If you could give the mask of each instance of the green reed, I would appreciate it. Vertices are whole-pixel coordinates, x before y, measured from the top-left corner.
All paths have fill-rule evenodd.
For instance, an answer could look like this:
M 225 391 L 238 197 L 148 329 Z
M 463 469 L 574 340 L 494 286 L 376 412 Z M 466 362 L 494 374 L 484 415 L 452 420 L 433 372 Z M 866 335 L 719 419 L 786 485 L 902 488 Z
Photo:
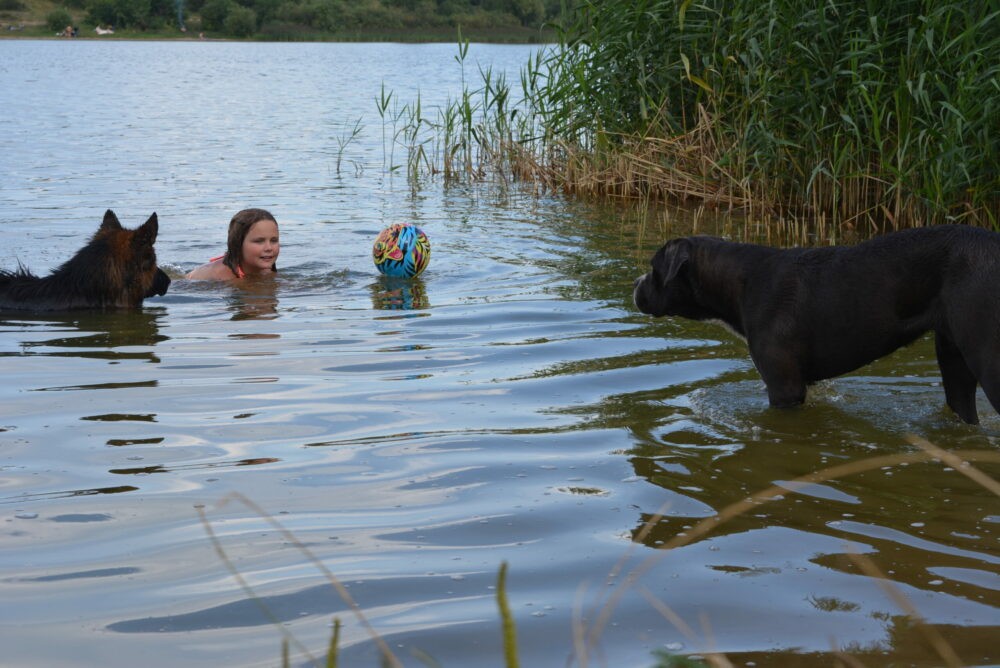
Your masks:
M 559 45 L 539 51 L 521 70 L 519 95 L 510 83 L 489 70 L 479 72 L 481 86 L 471 90 L 464 77 L 468 42 L 461 42 L 458 60 L 463 69 L 463 94 L 425 127 L 444 136 L 443 171 L 448 175 L 500 174 L 530 179 L 557 190 L 597 196 L 671 198 L 784 218 L 819 220 L 831 227 L 876 229 L 953 221 L 1000 227 L 1000 4 L 917 0 L 808 3 L 801 0 L 738 1 L 642 0 L 626 4 L 609 0 L 581 0 L 562 29 Z
M 375 99 L 376 107 L 382 122 L 382 140 L 383 164 L 391 164 L 391 157 L 386 137 L 387 123 L 392 122 L 392 116 L 390 113 L 390 106 L 393 100 L 393 93 L 390 91 L 387 92 L 383 81 L 380 91 L 380 96 Z
M 1000 149 L 1000 7 L 997 3 L 937 2 L 922 0 L 809 3 L 791 0 L 692 3 L 688 0 L 632 3 L 588 2 L 566 34 L 566 46 L 555 58 L 557 75 L 541 93 L 572 101 L 558 110 L 559 121 L 598 147 L 604 132 L 619 146 L 636 137 L 684 137 L 708 129 L 694 143 L 713 164 L 702 176 L 720 183 L 747 182 L 751 198 L 774 209 L 809 215 L 825 214 L 839 222 L 871 221 L 902 225 L 949 219 L 997 224 Z
M 501 563 L 498 575 L 497 590 L 497 604 L 501 616 L 505 663 L 506 668 L 519 668 L 520 663 L 517 652 L 516 627 L 510 608 L 506 591 L 506 582 L 508 565 L 505 561 Z
M 359 117 L 352 126 L 345 125 L 342 131 L 334 138 L 337 144 L 335 167 L 336 174 L 340 176 L 344 153 L 346 149 L 362 132 L 363 128 L 361 119 Z

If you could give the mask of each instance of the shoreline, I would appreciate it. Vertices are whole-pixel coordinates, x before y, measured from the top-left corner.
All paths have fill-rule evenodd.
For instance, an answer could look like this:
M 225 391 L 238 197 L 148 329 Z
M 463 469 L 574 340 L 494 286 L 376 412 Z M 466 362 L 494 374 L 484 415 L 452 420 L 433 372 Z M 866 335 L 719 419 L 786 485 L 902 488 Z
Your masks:
M 0 33 L 0 41 L 63 41 L 67 42 L 84 41 L 174 42 L 213 43 L 334 43 L 386 43 L 417 44 L 458 43 L 457 37 L 450 38 L 405 39 L 374 35 L 345 38 L 334 37 L 317 39 L 282 39 L 259 37 L 252 38 L 202 37 L 137 36 L 133 35 L 114 36 L 102 35 L 80 35 L 70 38 L 60 36 L 32 35 L 23 35 Z M 521 41 L 497 39 L 487 39 L 479 37 L 467 36 L 462 40 L 474 44 L 519 45 L 536 45 L 540 47 L 557 43 L 557 40 Z
M 286 35 L 262 33 L 247 37 L 232 37 L 213 31 L 190 30 L 185 32 L 169 28 L 147 31 L 123 29 L 112 34 L 96 34 L 94 26 L 80 27 L 76 36 L 68 37 L 52 32 L 42 23 L 21 24 L 21 28 L 11 29 L 14 23 L 0 22 L 0 40 L 52 40 L 67 41 L 82 40 L 228 42 L 351 43 L 457 43 L 461 42 L 522 45 L 531 44 L 543 45 L 558 43 L 556 32 L 530 29 L 516 30 L 492 30 L 486 29 L 472 30 L 455 27 L 448 28 L 367 30 L 349 33 L 314 33 L 310 31 Z

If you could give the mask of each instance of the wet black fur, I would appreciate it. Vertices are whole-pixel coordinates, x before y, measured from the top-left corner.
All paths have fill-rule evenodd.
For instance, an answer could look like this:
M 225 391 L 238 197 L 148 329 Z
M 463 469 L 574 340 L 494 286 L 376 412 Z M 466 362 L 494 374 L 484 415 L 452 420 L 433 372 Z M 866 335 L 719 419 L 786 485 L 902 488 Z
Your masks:
M 124 230 L 113 212 L 108 209 L 100 227 L 86 246 L 48 276 L 38 278 L 22 266 L 14 271 L 0 270 L 0 310 L 29 310 L 34 311 L 84 309 L 136 308 L 140 306 L 145 298 L 166 293 L 171 279 L 157 266 L 154 246 L 158 229 L 157 217 L 155 213 L 141 226 L 134 230 Z
M 705 237 L 678 238 L 666 243 L 652 258 L 650 271 L 635 281 L 634 300 L 640 311 L 651 315 L 720 321 L 747 340 L 750 354 L 766 385 L 771 406 L 786 407 L 803 403 L 808 383 L 850 372 L 908 344 L 930 330 L 935 333 L 936 352 L 948 405 L 967 423 L 978 423 L 975 392 L 980 384 L 993 407 L 1000 412 L 1000 234 L 963 225 L 944 225 L 890 233 L 857 245 L 806 249 L 778 249 Z

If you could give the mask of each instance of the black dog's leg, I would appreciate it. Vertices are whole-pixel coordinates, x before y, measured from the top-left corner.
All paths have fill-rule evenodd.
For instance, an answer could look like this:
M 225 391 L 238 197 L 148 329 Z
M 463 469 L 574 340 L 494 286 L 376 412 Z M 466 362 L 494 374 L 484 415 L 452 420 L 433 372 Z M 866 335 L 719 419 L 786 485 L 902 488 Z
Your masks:
M 985 341 L 981 341 L 977 349 L 980 353 L 975 366 L 971 366 L 990 403 L 995 410 L 1000 414 L 1000 331 L 997 331 L 994 325 L 987 329 L 988 334 Z
M 766 385 L 770 406 L 778 408 L 790 408 L 803 404 L 806 397 L 806 383 L 803 379 L 801 369 L 791 356 L 761 353 L 751 355 Z
M 975 399 L 977 383 L 977 379 L 966 363 L 960 351 L 953 341 L 944 332 L 938 331 L 935 336 L 935 347 L 948 406 L 963 420 L 970 424 L 978 424 L 979 420 Z M 995 407 L 1000 400 L 1000 396 L 989 398 Z M 993 387 L 994 396 L 1000 392 L 1000 388 Z
M 1000 377 L 995 375 L 989 378 L 984 378 L 981 380 L 981 384 L 988 399 L 995 410 L 1000 414 Z
M 1000 359 L 988 353 L 980 356 L 976 364 L 972 368 L 979 383 L 982 387 L 987 398 L 995 410 L 1000 414 Z M 985 351 L 1000 350 L 1000 343 L 982 347 Z
M 786 380 L 769 382 L 765 378 L 770 406 L 777 408 L 790 408 L 798 406 L 804 403 L 806 396 L 806 383 L 797 383 Z

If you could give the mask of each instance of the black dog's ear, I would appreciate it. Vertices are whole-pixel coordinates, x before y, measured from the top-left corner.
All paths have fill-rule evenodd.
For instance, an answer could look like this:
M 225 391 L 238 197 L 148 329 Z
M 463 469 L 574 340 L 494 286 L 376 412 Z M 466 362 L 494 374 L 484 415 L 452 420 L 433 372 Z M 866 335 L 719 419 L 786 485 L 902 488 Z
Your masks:
M 136 234 L 133 238 L 133 245 L 137 247 L 152 247 L 155 241 L 158 233 L 158 221 L 156 213 L 153 213 L 145 223 L 136 230 Z
M 108 229 L 115 230 L 120 230 L 122 227 L 116 215 L 112 210 L 108 209 L 105 213 L 100 230 L 104 230 Z
M 668 283 L 675 278 L 684 264 L 690 259 L 691 247 L 691 242 L 687 239 L 676 239 L 666 244 L 663 249 L 661 273 L 663 274 L 663 280 L 664 284 Z

